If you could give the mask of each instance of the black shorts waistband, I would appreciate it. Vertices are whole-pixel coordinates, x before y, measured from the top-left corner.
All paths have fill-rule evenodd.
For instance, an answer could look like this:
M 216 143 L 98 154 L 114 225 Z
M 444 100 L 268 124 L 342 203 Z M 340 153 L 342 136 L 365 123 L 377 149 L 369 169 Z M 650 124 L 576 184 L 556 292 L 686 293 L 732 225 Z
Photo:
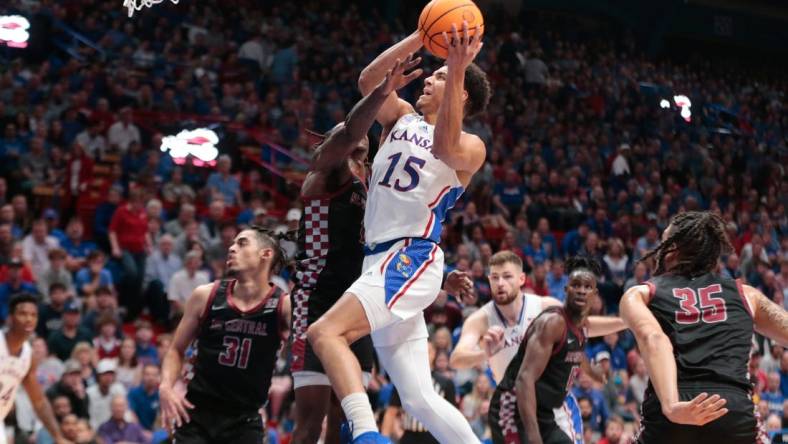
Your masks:
M 260 407 L 254 407 L 246 405 L 242 405 L 222 399 L 217 399 L 213 397 L 191 392 L 193 393 L 186 393 L 186 399 L 194 405 L 196 409 L 213 412 L 220 415 L 244 417 L 259 414 Z

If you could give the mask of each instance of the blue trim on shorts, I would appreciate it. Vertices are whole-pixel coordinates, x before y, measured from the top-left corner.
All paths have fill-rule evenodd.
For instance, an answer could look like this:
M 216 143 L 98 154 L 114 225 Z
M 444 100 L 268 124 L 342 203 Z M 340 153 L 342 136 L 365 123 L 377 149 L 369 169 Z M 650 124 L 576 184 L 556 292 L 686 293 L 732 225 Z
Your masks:
M 366 245 L 364 247 L 364 252 L 365 256 L 370 256 L 382 253 L 388 251 L 392 246 L 401 241 L 408 238 L 398 238 L 378 244 Z
M 407 282 L 416 277 L 424 263 L 430 260 L 430 255 L 433 249 L 436 244 L 430 240 L 413 238 L 408 246 L 402 248 L 395 252 L 390 261 L 386 266 L 384 273 L 385 301 L 388 305 L 396 294 L 405 286 Z
M 566 396 L 564 404 L 569 411 L 570 418 L 575 434 L 576 440 L 575 444 L 583 444 L 583 421 L 578 402 L 571 391 Z

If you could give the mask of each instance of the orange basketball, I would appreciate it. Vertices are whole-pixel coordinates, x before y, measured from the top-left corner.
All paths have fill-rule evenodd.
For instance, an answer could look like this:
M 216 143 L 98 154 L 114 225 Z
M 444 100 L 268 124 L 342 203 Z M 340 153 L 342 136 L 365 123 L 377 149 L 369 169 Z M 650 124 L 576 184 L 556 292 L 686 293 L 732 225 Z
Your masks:
M 484 21 L 481 11 L 471 0 L 433 0 L 424 7 L 420 15 L 418 26 L 423 44 L 428 51 L 437 57 L 444 59 L 448 56 L 448 51 L 441 33 L 446 32 L 451 39 L 452 23 L 456 26 L 458 33 L 461 33 L 463 20 L 467 22 L 470 36 L 483 32 Z

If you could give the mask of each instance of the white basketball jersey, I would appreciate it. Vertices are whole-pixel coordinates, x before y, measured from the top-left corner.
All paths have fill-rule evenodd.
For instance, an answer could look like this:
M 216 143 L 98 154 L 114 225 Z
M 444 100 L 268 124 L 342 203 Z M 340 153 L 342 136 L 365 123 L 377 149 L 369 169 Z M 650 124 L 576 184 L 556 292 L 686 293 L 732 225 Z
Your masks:
M 411 237 L 429 239 L 437 243 L 440 239 L 442 224 L 448 210 L 452 208 L 463 192 L 463 187 L 454 170 L 432 154 L 434 126 L 426 122 L 422 116 L 408 113 L 397 121 L 380 147 L 374 159 L 365 215 L 365 241 L 367 245 L 374 245 L 396 239 Z
M 489 365 L 492 371 L 496 383 L 500 383 L 509 364 L 517 352 L 527 330 L 531 323 L 542 311 L 542 297 L 532 294 L 523 293 L 524 299 L 522 311 L 517 324 L 513 325 L 506 325 L 503 317 L 492 300 L 481 307 L 486 314 L 489 327 L 498 326 L 504 328 L 504 347 L 489 359 Z
M 32 352 L 30 345 L 26 341 L 23 345 L 19 356 L 13 356 L 9 353 L 4 332 L 0 332 L 0 424 L 11 409 L 15 401 L 17 388 L 30 369 Z

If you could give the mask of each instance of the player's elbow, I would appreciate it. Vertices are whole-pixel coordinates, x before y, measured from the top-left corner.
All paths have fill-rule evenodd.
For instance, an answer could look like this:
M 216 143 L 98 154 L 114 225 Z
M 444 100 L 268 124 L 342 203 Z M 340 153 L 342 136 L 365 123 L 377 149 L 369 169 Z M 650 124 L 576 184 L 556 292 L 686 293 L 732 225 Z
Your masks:
M 369 72 L 367 67 L 360 73 L 357 85 L 360 92 L 365 96 L 373 89 L 375 85 L 370 77 Z
M 653 353 L 659 350 L 663 350 L 668 351 L 672 354 L 673 349 L 672 345 L 668 337 L 664 333 L 655 331 L 656 332 L 651 332 L 643 336 L 643 348 L 647 350 L 648 352 Z
M 534 380 L 528 372 L 520 372 L 517 377 L 515 381 L 515 391 L 518 396 L 527 394 L 529 387 L 533 387 Z
M 455 350 L 450 356 L 449 363 L 450 368 L 461 369 L 469 367 L 465 364 L 465 359 L 463 359 L 463 351 L 459 350 Z

